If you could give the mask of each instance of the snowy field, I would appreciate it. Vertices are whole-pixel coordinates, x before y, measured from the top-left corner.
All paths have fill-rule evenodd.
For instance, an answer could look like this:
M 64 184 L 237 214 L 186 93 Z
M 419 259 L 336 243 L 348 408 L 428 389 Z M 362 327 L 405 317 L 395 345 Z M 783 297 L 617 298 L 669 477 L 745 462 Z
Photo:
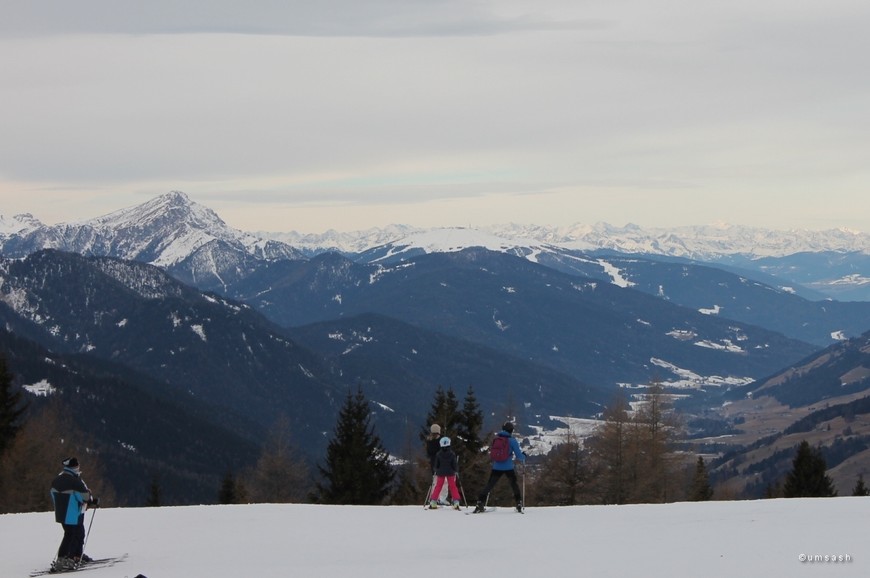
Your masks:
M 468 515 L 447 509 L 428 512 L 421 507 L 374 507 L 290 505 L 206 506 L 97 510 L 86 551 L 95 558 L 129 553 L 124 563 L 77 574 L 94 578 L 132 578 L 141 573 L 148 578 L 248 578 L 290 576 L 311 578 L 506 577 L 518 578 L 559 577 L 732 578 L 737 576 L 780 577 L 870 576 L 867 529 L 870 516 L 870 498 L 845 497 L 825 499 L 792 499 L 650 505 L 529 508 L 524 516 L 503 508 L 483 515 Z M 49 563 L 62 534 L 51 513 L 0 515 L 3 555 L 0 561 L 0 577 L 23 577 Z M 816 561 L 801 561 L 803 555 Z

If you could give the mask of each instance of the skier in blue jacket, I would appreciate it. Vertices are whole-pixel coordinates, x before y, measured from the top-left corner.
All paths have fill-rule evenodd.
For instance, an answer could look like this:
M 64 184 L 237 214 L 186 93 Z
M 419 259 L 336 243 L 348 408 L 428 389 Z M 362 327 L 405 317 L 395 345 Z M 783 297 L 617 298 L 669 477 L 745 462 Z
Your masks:
M 511 485 L 515 498 L 517 511 L 522 512 L 523 508 L 522 496 L 514 469 L 514 458 L 524 464 L 526 455 L 521 451 L 518 441 L 512 435 L 515 425 L 509 421 L 503 425 L 502 431 L 498 432 L 497 436 L 509 439 L 510 450 L 507 459 L 492 462 L 492 469 L 488 482 L 479 495 L 474 512 L 477 513 L 485 511 L 485 507 L 489 494 L 497 482 L 503 475 L 507 477 Z
M 57 558 L 53 565 L 53 570 L 57 571 L 70 570 L 77 568 L 83 561 L 90 561 L 83 553 L 85 536 L 84 523 L 84 514 L 88 506 L 97 507 L 98 499 L 92 496 L 86 484 L 81 478 L 81 471 L 77 458 L 72 457 L 63 460 L 63 470 L 52 482 L 50 491 L 55 510 L 55 520 L 63 526 L 64 535 L 58 551 Z

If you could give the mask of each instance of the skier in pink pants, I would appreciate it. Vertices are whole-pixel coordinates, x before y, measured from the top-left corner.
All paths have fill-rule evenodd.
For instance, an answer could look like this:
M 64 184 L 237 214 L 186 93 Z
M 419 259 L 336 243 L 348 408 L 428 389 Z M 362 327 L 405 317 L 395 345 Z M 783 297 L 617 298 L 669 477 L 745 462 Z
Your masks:
M 439 442 L 441 448 L 435 456 L 434 467 L 434 472 L 437 477 L 436 482 L 430 497 L 430 509 L 435 509 L 438 507 L 437 500 L 446 479 L 452 499 L 453 509 L 459 509 L 460 505 L 459 497 L 460 495 L 457 485 L 456 479 L 458 467 L 458 462 L 457 457 L 451 448 L 451 441 L 449 437 L 442 437 Z

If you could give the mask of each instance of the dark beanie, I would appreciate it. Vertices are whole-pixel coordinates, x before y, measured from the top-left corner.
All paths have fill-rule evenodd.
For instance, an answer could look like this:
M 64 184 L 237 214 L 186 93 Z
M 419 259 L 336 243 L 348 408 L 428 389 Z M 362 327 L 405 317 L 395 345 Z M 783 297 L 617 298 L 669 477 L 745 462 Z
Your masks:
M 62 464 L 66 467 L 71 468 L 75 468 L 79 467 L 79 463 L 76 457 L 71 457 L 64 460 L 63 460 Z

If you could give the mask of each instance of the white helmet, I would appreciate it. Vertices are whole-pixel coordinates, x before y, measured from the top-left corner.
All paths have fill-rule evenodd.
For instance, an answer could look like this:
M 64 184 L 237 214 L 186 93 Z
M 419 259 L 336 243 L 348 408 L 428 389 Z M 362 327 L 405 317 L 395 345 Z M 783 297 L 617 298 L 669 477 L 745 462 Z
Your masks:
M 449 437 L 442 437 L 439 442 L 440 446 L 443 447 L 448 447 L 451 445 L 451 441 Z

